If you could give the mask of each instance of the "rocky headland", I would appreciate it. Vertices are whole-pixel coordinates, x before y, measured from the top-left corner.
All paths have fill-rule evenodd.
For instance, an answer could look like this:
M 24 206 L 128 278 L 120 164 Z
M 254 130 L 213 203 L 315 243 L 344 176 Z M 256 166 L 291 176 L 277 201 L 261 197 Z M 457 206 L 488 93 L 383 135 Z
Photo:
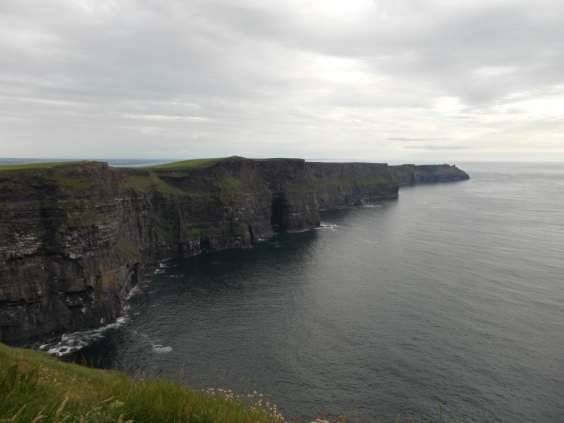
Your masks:
M 295 231 L 311 229 L 319 225 L 321 211 L 397 199 L 399 186 L 427 183 L 458 181 L 470 178 L 465 172 L 452 165 L 400 166 L 366 163 L 318 163 L 295 159 L 272 159 L 258 160 L 233 157 L 222 159 L 194 160 L 147 168 L 113 168 L 102 162 L 83 162 L 49 165 L 0 168 L 0 342 L 22 344 L 51 335 L 95 327 L 116 319 L 121 313 L 128 291 L 139 282 L 146 264 L 167 257 L 185 257 L 231 248 L 247 248 L 279 231 Z

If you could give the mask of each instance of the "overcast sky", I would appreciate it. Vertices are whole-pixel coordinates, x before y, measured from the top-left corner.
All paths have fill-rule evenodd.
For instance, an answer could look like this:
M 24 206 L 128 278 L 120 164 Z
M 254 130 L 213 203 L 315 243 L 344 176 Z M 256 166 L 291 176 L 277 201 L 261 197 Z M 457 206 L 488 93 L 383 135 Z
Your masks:
M 238 155 L 253 157 L 278 156 L 386 161 L 543 160 L 564 159 L 564 2 L 560 0 L 285 0 L 0 0 L 0 157 L 175 158 Z

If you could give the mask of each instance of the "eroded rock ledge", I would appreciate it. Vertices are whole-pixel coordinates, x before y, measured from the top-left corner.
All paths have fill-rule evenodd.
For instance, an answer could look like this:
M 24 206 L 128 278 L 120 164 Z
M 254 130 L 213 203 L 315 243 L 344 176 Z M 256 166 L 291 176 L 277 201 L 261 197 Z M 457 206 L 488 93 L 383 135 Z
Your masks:
M 274 232 L 310 229 L 320 224 L 320 211 L 397 198 L 399 185 L 463 180 L 469 176 L 454 166 L 389 166 L 385 164 L 353 163 L 312 163 L 297 159 L 254 160 L 234 157 L 228 159 L 187 162 L 155 168 L 131 169 L 113 168 L 102 162 L 86 162 L 33 169 L 4 169 L 0 171 L 0 341 L 18 344 L 63 332 L 91 328 L 119 317 L 127 292 L 140 280 L 145 262 L 166 257 L 186 257 L 223 249 L 252 247 L 258 240 L 271 238 Z

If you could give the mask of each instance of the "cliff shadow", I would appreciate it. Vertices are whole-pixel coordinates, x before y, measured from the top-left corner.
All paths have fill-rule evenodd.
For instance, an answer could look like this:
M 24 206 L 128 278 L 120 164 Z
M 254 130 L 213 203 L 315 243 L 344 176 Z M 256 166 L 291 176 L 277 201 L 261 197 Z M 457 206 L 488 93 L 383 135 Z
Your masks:
M 284 192 L 274 192 L 272 193 L 271 210 L 271 225 L 274 232 L 285 232 L 288 228 L 288 219 L 289 207 L 287 198 Z

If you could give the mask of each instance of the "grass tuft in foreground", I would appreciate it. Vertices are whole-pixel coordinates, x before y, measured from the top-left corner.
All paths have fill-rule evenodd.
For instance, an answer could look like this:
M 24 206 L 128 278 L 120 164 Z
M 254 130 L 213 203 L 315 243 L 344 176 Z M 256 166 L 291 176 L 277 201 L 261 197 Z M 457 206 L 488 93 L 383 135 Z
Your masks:
M 233 395 L 195 391 L 161 380 L 134 380 L 119 372 L 92 369 L 62 362 L 38 352 L 11 348 L 0 344 L 0 422 L 93 422 L 149 422 L 154 423 L 167 422 L 191 422 L 200 423 L 227 422 L 256 423 L 285 421 L 273 408 L 245 404 Z
M 198 391 L 158 379 L 133 379 L 120 372 L 94 369 L 63 362 L 37 351 L 13 348 L 0 344 L 0 423 L 142 423 L 284 423 L 288 421 L 277 411 L 276 406 L 263 399 L 261 394 L 254 393 L 243 399 L 229 390 L 213 389 Z M 443 423 L 454 421 L 443 416 L 440 408 L 437 416 L 425 418 L 388 418 L 364 420 L 353 420 L 360 422 L 389 423 Z M 322 417 L 317 419 L 301 421 L 305 423 L 353 423 L 348 419 L 341 417 L 336 419 Z M 290 420 L 295 423 L 302 420 Z

